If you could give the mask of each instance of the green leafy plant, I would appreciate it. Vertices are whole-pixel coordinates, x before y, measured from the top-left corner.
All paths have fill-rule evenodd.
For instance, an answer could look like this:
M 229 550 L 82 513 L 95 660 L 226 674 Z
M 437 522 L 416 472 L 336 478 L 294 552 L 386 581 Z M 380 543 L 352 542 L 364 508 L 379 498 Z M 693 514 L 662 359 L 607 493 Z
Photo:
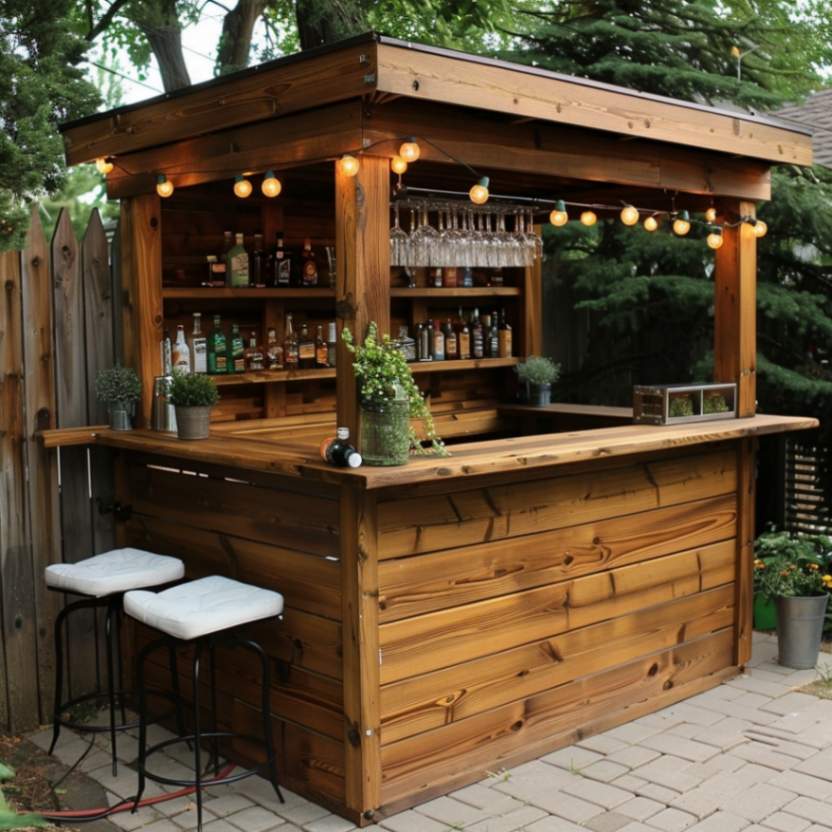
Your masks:
M 47 823 L 41 816 L 33 813 L 19 814 L 6 800 L 0 789 L 0 830 L 9 830 L 47 827 Z M 15 777 L 15 771 L 9 766 L 0 761 L 0 783 L 11 780 Z
M 442 440 L 437 434 L 431 413 L 422 393 L 414 381 L 411 370 L 395 342 L 386 334 L 379 339 L 377 323 L 370 322 L 363 344 L 357 344 L 350 330 L 345 326 L 342 332 L 342 339 L 349 351 L 354 355 L 353 370 L 358 382 L 361 405 L 365 410 L 384 412 L 385 407 L 399 396 L 399 390 L 403 391 L 409 401 L 410 417 L 421 421 L 424 427 L 426 439 L 430 441 L 430 450 L 439 455 L 446 456 L 448 452 Z M 411 425 L 410 430 L 411 450 L 419 454 L 426 451 Z
M 769 601 L 781 597 L 800 597 L 821 595 L 832 590 L 832 539 L 824 535 L 807 535 L 791 534 L 785 531 L 769 531 L 760 536 L 755 543 L 754 580 L 754 589 Z
M 523 362 L 517 365 L 516 370 L 519 379 L 523 382 L 535 385 L 551 384 L 556 382 L 560 376 L 561 365 L 554 363 L 549 357 L 531 355 Z
M 99 401 L 111 405 L 121 404 L 129 405 L 138 401 L 141 395 L 141 383 L 137 374 L 132 368 L 117 365 L 111 368 L 100 370 L 96 378 L 96 394 Z
M 711 394 L 704 397 L 703 407 L 704 413 L 719 413 L 728 412 L 730 409 L 724 396 L 720 394 Z
M 170 388 L 170 402 L 178 407 L 212 407 L 219 401 L 219 395 L 216 383 L 209 376 L 202 374 L 186 374 L 174 370 L 173 378 Z
M 692 399 L 686 395 L 684 396 L 676 396 L 670 399 L 669 414 L 672 417 L 681 417 L 694 415 L 694 409 Z

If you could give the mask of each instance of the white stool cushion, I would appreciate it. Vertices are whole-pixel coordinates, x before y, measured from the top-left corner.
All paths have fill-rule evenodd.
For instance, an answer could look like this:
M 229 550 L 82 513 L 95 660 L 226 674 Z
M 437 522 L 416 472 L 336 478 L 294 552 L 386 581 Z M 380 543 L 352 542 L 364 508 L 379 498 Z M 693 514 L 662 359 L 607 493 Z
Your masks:
M 76 563 L 53 564 L 45 568 L 45 578 L 48 586 L 73 593 L 95 597 L 101 597 L 130 590 L 159 585 L 179 580 L 184 577 L 184 564 L 180 559 L 133 548 L 124 548 L 106 552 Z
M 255 621 L 275 617 L 283 611 L 283 596 L 279 593 L 243 583 L 220 576 L 211 576 L 176 586 L 158 593 L 143 591 L 132 591 L 124 596 L 124 610 L 130 616 L 162 632 L 183 640 L 188 640 Z

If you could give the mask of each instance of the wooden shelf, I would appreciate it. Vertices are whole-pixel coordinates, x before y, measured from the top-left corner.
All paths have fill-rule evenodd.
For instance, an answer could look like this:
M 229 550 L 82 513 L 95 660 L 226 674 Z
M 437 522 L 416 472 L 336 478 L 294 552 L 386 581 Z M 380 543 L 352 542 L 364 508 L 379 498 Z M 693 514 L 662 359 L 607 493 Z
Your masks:
M 519 363 L 519 357 L 495 358 L 453 360 L 422 362 L 413 362 L 409 364 L 413 373 L 440 372 L 449 372 L 479 369 L 488 369 L 514 366 Z
M 185 299 L 189 300 L 202 299 L 313 299 L 335 299 L 335 289 L 327 287 L 319 288 L 302 288 L 298 287 L 280 288 L 238 288 L 220 287 L 216 288 L 204 287 L 170 287 L 162 289 L 162 299 Z
M 464 298 L 487 297 L 518 297 L 521 293 L 520 287 L 504 286 L 500 287 L 457 287 L 451 288 L 441 287 L 391 287 L 391 297 L 416 298 Z
M 216 375 L 211 376 L 218 386 L 224 386 L 248 384 L 277 383 L 282 382 L 327 379 L 336 378 L 336 368 L 328 368 L 262 371 Z

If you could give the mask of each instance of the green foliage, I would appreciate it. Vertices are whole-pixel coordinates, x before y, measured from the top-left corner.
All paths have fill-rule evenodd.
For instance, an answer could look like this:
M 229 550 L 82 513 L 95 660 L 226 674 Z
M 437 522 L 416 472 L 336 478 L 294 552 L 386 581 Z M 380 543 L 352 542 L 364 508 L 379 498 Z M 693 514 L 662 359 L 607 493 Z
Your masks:
M 721 413 L 728 412 L 730 409 L 728 404 L 724 396 L 720 394 L 706 394 L 704 395 L 703 408 L 705 414 Z
M 819 595 L 832 590 L 832 539 L 824 535 L 792 535 L 787 532 L 770 531 L 760 535 L 755 543 L 754 589 L 769 601 L 780 597 L 797 597 Z
M 99 401 L 112 405 L 121 403 L 128 404 L 138 401 L 141 395 L 141 383 L 137 374 L 134 369 L 117 365 L 111 368 L 100 370 L 96 379 L 96 394 Z
M 178 407 L 212 407 L 219 401 L 219 395 L 216 383 L 210 376 L 195 373 L 187 374 L 174 370 L 169 396 L 171 403 Z
M 84 115 L 94 110 L 98 102 L 98 96 L 93 86 L 85 80 L 80 65 L 87 45 L 71 32 L 67 22 L 70 0 L 3 0 L 0 18 L 0 186 L 0 248 L 19 248 L 25 231 L 31 201 L 61 188 L 65 174 L 62 142 L 56 127 L 62 121 Z
M 516 372 L 520 381 L 534 385 L 549 384 L 555 383 L 560 375 L 560 365 L 553 362 L 550 358 L 541 356 L 530 355 L 525 361 L 517 365 Z
M 9 805 L 0 788 L 0 830 L 21 830 L 31 828 L 42 828 L 49 824 L 39 815 L 32 813 L 19 814 Z M 15 776 L 14 769 L 0 761 L 0 783 L 12 780 Z
M 694 408 L 692 399 L 688 394 L 672 396 L 669 403 L 669 416 L 674 417 L 685 417 L 694 415 Z
M 363 344 L 356 344 L 351 332 L 346 326 L 342 332 L 342 339 L 349 351 L 354 355 L 353 370 L 359 385 L 359 391 L 362 407 L 368 410 L 382 412 L 389 403 L 399 398 L 402 392 L 408 398 L 411 418 L 421 420 L 433 452 L 440 455 L 448 455 L 445 445 L 437 433 L 431 413 L 422 393 L 414 381 L 412 372 L 401 351 L 387 333 L 379 340 L 376 322 L 370 322 Z M 417 452 L 422 451 L 422 446 L 411 426 L 411 448 Z

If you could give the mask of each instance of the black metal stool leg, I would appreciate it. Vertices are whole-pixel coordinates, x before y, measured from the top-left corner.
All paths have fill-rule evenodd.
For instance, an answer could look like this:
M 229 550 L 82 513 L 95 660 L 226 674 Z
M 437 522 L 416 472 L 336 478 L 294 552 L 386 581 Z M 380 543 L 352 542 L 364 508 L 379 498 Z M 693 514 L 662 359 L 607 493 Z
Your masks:
M 119 699 L 122 725 L 127 723 L 126 705 L 123 659 L 122 623 L 123 609 L 123 596 L 119 596 L 115 616 L 115 641 L 117 661 Z
M 209 768 L 213 767 L 214 775 L 218 776 L 220 770 L 219 755 L 219 741 L 216 735 L 218 731 L 218 714 L 217 699 L 216 676 L 216 646 L 213 638 L 209 638 L 210 662 L 211 707 L 212 719 L 212 731 L 215 735 L 212 740 L 212 759 L 209 763 Z
M 201 744 L 199 686 L 199 676 L 200 660 L 202 645 L 198 640 L 195 645 L 192 673 L 194 721 L 194 780 L 197 809 L 197 832 L 202 832 L 202 799 L 201 776 Z
M 64 607 L 57 615 L 54 626 L 55 660 L 55 691 L 53 713 L 53 734 L 48 754 L 52 754 L 59 738 L 61 727 L 60 723 L 63 682 L 63 668 L 64 670 L 62 626 L 71 607 Z
M 118 599 L 111 599 L 108 605 L 105 620 L 105 630 L 107 670 L 107 689 L 109 710 L 110 736 L 112 763 L 112 775 L 116 777 L 118 772 L 117 757 L 116 705 L 115 696 L 115 674 L 113 650 L 114 646 L 114 627 L 113 616 L 118 614 Z
M 139 718 L 139 734 L 137 763 L 138 781 L 137 792 L 132 810 L 135 814 L 144 791 L 146 784 L 147 720 L 146 703 L 146 695 L 144 679 L 144 665 L 149 654 L 165 642 L 158 641 L 147 645 L 141 650 L 136 658 L 135 671 L 137 703 Z
M 172 638 L 167 638 L 170 677 L 171 685 L 175 703 L 175 710 L 177 729 L 180 736 L 186 736 L 186 727 L 178 674 L 176 650 L 176 641 Z

